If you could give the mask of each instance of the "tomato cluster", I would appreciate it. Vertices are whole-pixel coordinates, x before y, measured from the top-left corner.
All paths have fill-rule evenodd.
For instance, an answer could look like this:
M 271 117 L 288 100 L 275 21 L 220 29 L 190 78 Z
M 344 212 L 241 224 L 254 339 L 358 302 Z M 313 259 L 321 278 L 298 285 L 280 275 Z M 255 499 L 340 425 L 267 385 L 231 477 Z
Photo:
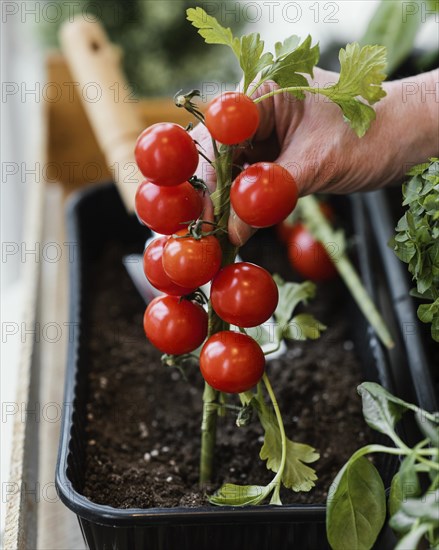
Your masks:
M 211 310 L 226 323 L 243 329 L 257 326 L 267 321 L 273 313 L 278 304 L 278 289 L 271 275 L 259 266 L 245 262 L 222 266 L 223 261 L 221 245 L 216 235 L 215 224 L 202 220 L 203 200 L 193 177 L 198 164 L 199 156 L 196 144 L 187 130 L 175 124 L 159 123 L 145 130 L 138 138 L 135 155 L 139 168 L 146 179 L 138 188 L 135 201 L 138 218 L 144 224 L 162 236 L 151 242 L 144 252 L 144 272 L 150 283 L 164 294 L 154 299 L 147 307 L 144 317 L 144 328 L 146 335 L 153 345 L 166 354 L 179 355 L 190 353 L 203 344 L 200 354 L 200 370 L 207 383 L 219 391 L 234 393 L 246 391 L 258 383 L 264 372 L 265 362 L 263 351 L 257 342 L 246 334 L 229 330 L 216 333 L 207 338 L 208 317 L 198 288 L 211 281 Z M 297 202 L 297 187 L 291 175 L 282 167 L 272 163 L 259 163 L 245 169 L 231 185 L 230 196 L 231 206 L 243 221 L 255 227 L 265 227 L 280 222 L 291 212 Z M 214 139 L 224 145 L 234 145 L 250 139 L 259 127 L 259 111 L 254 102 L 242 93 L 231 92 L 223 94 L 209 104 L 205 117 L 205 124 Z

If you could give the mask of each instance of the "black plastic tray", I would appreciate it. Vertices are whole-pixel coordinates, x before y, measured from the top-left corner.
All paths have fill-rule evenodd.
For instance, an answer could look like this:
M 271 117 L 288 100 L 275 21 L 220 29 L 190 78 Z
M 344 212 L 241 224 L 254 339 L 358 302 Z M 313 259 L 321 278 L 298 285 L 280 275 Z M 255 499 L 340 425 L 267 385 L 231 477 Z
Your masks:
M 113 185 L 99 187 L 79 193 L 68 207 L 68 241 L 78 243 L 78 253 L 70 271 L 70 321 L 77 328 L 69 348 L 64 402 L 72 405 L 64 409 L 56 477 L 56 488 L 61 499 L 78 517 L 82 532 L 89 548 L 93 550 L 115 549 L 124 550 L 225 550 L 260 550 L 323 550 L 328 547 L 325 532 L 325 505 L 304 505 L 245 507 L 241 508 L 217 507 L 157 509 L 118 509 L 93 503 L 81 494 L 84 480 L 85 438 L 87 383 L 87 360 L 84 343 L 87 337 L 82 320 L 87 317 L 87 271 L 90 260 L 116 236 L 141 247 L 147 234 L 134 217 L 127 216 Z M 388 365 L 386 354 L 346 290 L 346 303 L 352 319 L 352 338 L 363 367 L 365 379 L 380 382 L 392 392 L 405 381 L 399 377 L 397 385 Z M 344 217 L 350 218 L 356 231 L 357 253 L 363 278 L 371 287 L 372 274 L 369 268 L 368 245 L 365 240 L 363 204 L 357 196 L 344 201 Z M 396 468 L 395 459 L 386 460 L 378 466 L 387 484 Z M 375 548 L 388 550 L 394 546 L 392 533 L 388 529 L 383 532 Z

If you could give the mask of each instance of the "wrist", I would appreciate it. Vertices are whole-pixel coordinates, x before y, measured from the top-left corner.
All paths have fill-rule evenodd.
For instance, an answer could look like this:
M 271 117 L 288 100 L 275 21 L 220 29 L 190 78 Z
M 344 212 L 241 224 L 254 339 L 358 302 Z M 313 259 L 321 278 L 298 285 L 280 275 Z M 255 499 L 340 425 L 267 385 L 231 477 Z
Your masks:
M 439 70 L 420 75 L 386 83 L 385 88 L 388 95 L 382 103 L 383 114 L 386 118 L 386 124 L 390 125 L 389 137 L 392 143 L 392 151 L 394 160 L 392 170 L 395 179 L 402 179 L 411 166 L 427 161 L 428 157 L 439 155 Z

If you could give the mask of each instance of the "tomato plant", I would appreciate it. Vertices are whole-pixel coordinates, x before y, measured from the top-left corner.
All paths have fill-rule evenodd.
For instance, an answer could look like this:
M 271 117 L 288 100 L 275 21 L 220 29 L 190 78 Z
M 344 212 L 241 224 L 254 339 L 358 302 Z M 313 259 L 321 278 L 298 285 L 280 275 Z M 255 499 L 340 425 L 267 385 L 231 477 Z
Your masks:
M 251 138 L 257 130 L 259 123 L 259 112 L 257 107 L 253 101 L 243 93 L 235 92 L 226 92 L 221 95 L 210 102 L 205 114 L 205 124 L 211 135 L 214 139 L 223 144 L 229 145 L 238 144 Z
M 144 316 L 144 329 L 146 335 L 153 345 L 165 354 L 179 355 L 191 352 L 200 346 L 207 336 L 208 319 L 207 314 L 201 305 L 175 296 L 161 296 L 154 299 L 147 307 Z
M 260 455 L 275 475 L 266 486 L 239 486 L 227 484 L 216 494 L 209 497 L 209 502 L 220 505 L 255 505 L 269 498 L 271 504 L 281 505 L 280 490 L 282 485 L 295 491 L 309 491 L 318 477 L 309 465 L 319 458 L 313 448 L 303 443 L 297 444 L 288 439 L 275 395 L 265 368 L 265 355 L 279 350 L 284 338 L 317 338 L 325 327 L 308 314 L 293 315 L 296 306 L 314 296 L 315 285 L 307 281 L 301 284 L 276 281 L 262 268 L 245 262 L 235 264 L 237 250 L 229 240 L 227 232 L 231 208 L 246 223 L 256 228 L 271 226 L 283 220 L 296 206 L 298 191 L 295 180 L 284 167 L 268 162 L 260 162 L 246 168 L 234 179 L 237 145 L 251 138 L 259 126 L 259 103 L 280 94 L 290 93 L 299 100 L 306 94 L 320 94 L 336 102 L 357 134 L 362 137 L 372 120 L 373 109 L 369 106 L 385 95 L 381 87 L 385 62 L 383 48 L 349 45 L 341 54 L 340 80 L 331 87 L 314 88 L 304 75 L 312 75 L 320 53 L 309 37 L 299 44 L 295 36 L 275 45 L 275 54 L 264 51 L 264 44 L 257 33 L 239 39 L 201 8 L 187 10 L 188 18 L 207 42 L 230 46 L 243 69 L 242 91 L 223 94 L 211 102 L 205 116 L 193 101 L 202 94 L 196 90 L 175 96 L 176 105 L 187 110 L 206 127 L 212 142 L 212 152 L 200 150 L 200 154 L 215 172 L 216 188 L 210 195 L 213 213 L 207 221 L 199 211 L 199 203 L 187 186 L 197 167 L 199 156 L 196 145 L 187 131 L 174 124 L 156 124 L 142 133 L 136 145 L 136 161 L 148 181 L 138 192 L 137 207 L 140 218 L 152 228 L 173 235 L 154 242 L 145 253 L 145 273 L 153 284 L 171 294 L 197 289 L 193 297 L 166 295 L 152 301 L 146 311 L 144 321 L 145 332 L 152 343 L 171 357 L 166 359 L 170 366 L 182 366 L 184 359 L 177 357 L 192 352 L 204 342 L 200 355 L 200 371 L 205 380 L 201 433 L 200 483 L 205 484 L 212 479 L 216 424 L 219 413 L 238 410 L 236 424 L 243 425 L 252 409 L 260 420 L 265 436 Z M 380 316 L 367 296 L 346 256 L 338 266 L 358 303 L 367 302 L 363 310 L 385 342 L 390 345 L 391 339 Z M 301 212 L 317 242 L 329 242 L 335 234 L 312 197 L 304 197 Z M 208 315 L 197 301 L 204 295 L 198 287 L 213 280 Z M 239 405 L 231 405 L 220 393 L 239 393 Z M 264 335 L 263 323 L 273 314 L 275 319 L 272 333 Z M 268 86 L 254 99 L 254 93 L 263 85 L 274 81 L 278 86 Z M 179 223 L 192 221 L 187 228 L 179 229 Z M 239 332 L 230 331 L 230 324 L 237 325 Z M 170 188 L 156 190 L 152 185 Z
M 337 275 L 337 270 L 327 251 L 323 245 L 317 241 L 303 224 L 299 223 L 294 226 L 291 231 L 288 243 L 288 256 L 292 266 L 302 277 L 317 281 L 324 281 L 333 278 Z
M 230 198 L 233 209 L 242 221 L 253 227 L 260 228 L 277 224 L 285 218 L 295 207 L 298 197 L 298 191 L 296 183 L 291 174 L 282 166 L 266 162 L 260 162 L 250 166 L 239 175 L 233 183 L 230 192 Z
M 201 213 L 203 206 L 202 199 L 198 193 L 190 183 L 186 182 L 173 187 L 162 187 L 146 181 L 139 186 L 136 194 L 135 201 L 136 211 L 139 218 L 147 227 L 156 232 L 165 235 L 171 235 L 181 229 L 191 221 L 196 220 Z
M 199 155 L 195 144 L 188 132 L 179 125 L 170 123 L 157 123 L 144 130 L 137 140 L 135 151 L 135 156 L 138 167 L 147 180 L 157 185 L 166 186 L 175 186 L 183 183 L 193 176 L 198 164 Z
M 145 250 L 143 257 L 143 266 L 145 275 L 150 283 L 158 290 L 169 295 L 182 296 L 193 293 L 196 288 L 185 288 L 178 285 L 171 281 L 164 271 L 162 261 L 163 249 L 169 238 L 167 236 L 158 238 L 151 242 Z
M 256 385 L 263 375 L 265 366 L 265 357 L 258 343 L 248 335 L 230 331 L 221 331 L 210 337 L 204 345 L 200 355 L 200 370 L 207 383 L 216 390 L 228 393 L 239 393 L 247 391 Z
M 212 283 L 211 298 L 213 308 L 220 318 L 227 322 L 240 327 L 255 327 L 267 321 L 275 311 L 278 301 L 278 289 L 271 275 L 264 269 L 254 264 L 241 262 L 224 267 L 217 275 Z
M 222 253 L 218 239 L 213 235 L 209 235 L 198 238 L 191 236 L 187 236 L 187 230 L 181 230 L 174 236 L 169 239 L 164 248 L 163 255 L 163 263 L 164 271 L 173 282 L 181 286 L 188 287 L 199 287 L 211 281 L 218 271 L 221 265 Z

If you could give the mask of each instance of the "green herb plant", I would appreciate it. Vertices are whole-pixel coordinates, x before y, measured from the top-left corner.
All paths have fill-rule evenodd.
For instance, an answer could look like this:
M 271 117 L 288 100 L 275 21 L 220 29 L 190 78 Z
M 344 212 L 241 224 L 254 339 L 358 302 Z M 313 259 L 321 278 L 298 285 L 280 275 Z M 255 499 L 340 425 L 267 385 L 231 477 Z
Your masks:
M 296 35 L 276 44 L 274 53 L 267 52 L 258 32 L 238 37 L 199 7 L 187 10 L 187 18 L 207 43 L 227 46 L 232 50 L 242 71 L 242 92 L 251 98 L 263 83 L 273 82 L 278 85 L 253 100 L 257 104 L 277 94 L 288 93 L 300 100 L 307 94 L 320 95 L 338 105 L 346 121 L 359 138 L 364 135 L 375 117 L 374 104 L 386 95 L 382 87 L 386 60 L 384 47 L 349 44 L 340 51 L 340 78 L 333 86 L 322 88 L 311 86 L 305 75 L 313 76 L 313 71 L 319 59 L 319 45 L 313 45 L 310 35 L 302 42 Z M 268 500 L 272 504 L 281 505 L 280 490 L 282 485 L 294 491 L 310 491 L 317 477 L 310 464 L 318 460 L 319 454 L 310 446 L 290 440 L 286 435 L 282 418 L 270 381 L 266 372 L 255 390 L 239 394 L 240 408 L 237 419 L 238 427 L 247 424 L 251 410 L 258 416 L 265 433 L 260 455 L 274 475 L 272 481 L 266 486 L 255 485 L 239 486 L 227 483 L 208 499 L 214 504 L 239 506 L 261 503 Z M 300 339 L 317 338 L 325 327 L 308 314 L 294 315 L 296 306 L 314 296 L 315 288 L 312 283 L 285 283 L 278 279 L 280 298 L 275 314 L 276 326 L 274 338 L 261 328 L 242 330 L 257 339 L 267 354 L 279 348 L 284 338 Z M 392 340 L 377 310 L 362 286 L 357 274 L 347 258 L 342 235 L 334 232 L 321 214 L 315 199 L 311 197 L 306 199 L 302 214 L 312 226 L 319 240 L 339 243 L 340 255 L 336 264 L 360 306 L 382 340 L 390 347 Z M 234 146 L 221 145 L 213 140 L 214 159 L 209 159 L 216 173 L 217 186 L 211 197 L 214 208 L 215 232 L 221 246 L 224 266 L 234 262 L 238 250 L 230 244 L 227 233 L 227 222 L 229 218 Z M 232 408 L 225 395 L 206 384 L 203 396 L 204 403 L 201 435 L 200 484 L 211 482 L 217 417 Z M 204 117 L 193 101 L 200 93 L 194 91 L 185 95 L 181 94 L 176 98 L 177 106 L 185 108 L 204 124 Z M 220 331 L 228 330 L 229 326 L 209 307 L 209 337 Z M 267 395 L 272 404 L 270 408 L 266 401 Z
M 428 303 L 420 304 L 417 311 L 420 320 L 424 323 L 431 323 L 431 333 L 433 340 L 439 342 L 439 158 L 432 158 L 429 162 L 414 167 L 408 174 L 413 177 L 402 187 L 403 199 L 403 206 L 407 206 L 407 210 L 396 226 L 396 234 L 392 239 L 390 243 L 399 259 L 408 264 L 408 268 L 416 285 L 410 294 Z
M 432 548 L 439 548 L 439 413 L 432 414 L 394 396 L 376 383 L 366 382 L 357 387 L 362 400 L 364 418 L 371 428 L 390 438 L 394 446 L 371 444 L 356 451 L 339 472 L 330 488 L 327 501 L 327 536 L 333 550 L 371 549 L 386 520 L 386 515 L 390 516 L 389 524 L 400 539 L 395 550 L 416 550 L 421 539 L 425 537 Z M 390 493 L 387 499 L 383 482 L 374 464 L 365 457 L 377 453 L 396 455 L 403 458 L 397 472 L 392 479 Z M 412 448 L 406 444 L 397 432 L 396 425 L 403 415 L 410 412 L 414 414 L 418 426 L 424 438 Z

